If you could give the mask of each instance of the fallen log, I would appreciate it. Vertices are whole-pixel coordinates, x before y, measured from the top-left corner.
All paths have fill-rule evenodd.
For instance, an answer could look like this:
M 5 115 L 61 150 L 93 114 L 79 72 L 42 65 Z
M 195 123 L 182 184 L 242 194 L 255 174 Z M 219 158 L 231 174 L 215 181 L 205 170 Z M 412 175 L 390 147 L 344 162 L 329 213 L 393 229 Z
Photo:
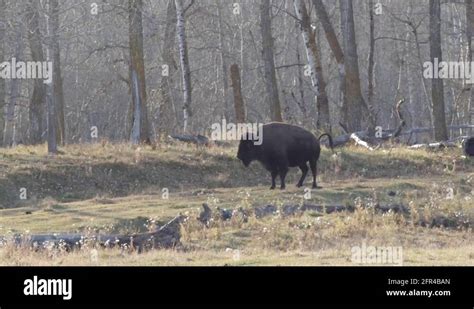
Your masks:
M 401 133 L 404 126 L 405 127 L 406 123 L 403 116 L 401 112 L 401 106 L 405 101 L 402 97 L 396 104 L 394 109 L 397 115 L 399 123 L 395 129 L 391 130 L 383 130 L 380 132 L 375 133 L 375 121 L 368 130 L 353 132 L 352 133 L 348 132 L 345 126 L 341 122 L 340 124 L 343 129 L 347 134 L 342 135 L 334 138 L 333 143 L 334 147 L 341 146 L 345 144 L 351 140 L 354 140 L 357 145 L 364 147 L 372 151 L 375 149 L 370 146 L 370 144 L 374 145 L 379 144 L 387 140 L 398 137 Z
M 420 219 L 416 224 L 423 227 L 436 228 L 434 227 L 451 228 L 455 229 L 460 228 L 465 228 L 467 229 L 472 227 L 474 223 L 472 219 L 463 218 L 455 217 L 448 217 L 439 215 L 429 219 Z
M 470 217 L 461 215 L 451 216 L 438 215 L 428 219 L 421 219 L 415 224 L 423 227 L 436 228 L 434 227 L 451 228 L 471 228 L 474 224 L 473 219 Z M 281 209 L 281 214 L 284 216 L 290 216 L 307 211 L 311 211 L 328 214 L 345 211 L 351 213 L 355 211 L 357 207 L 350 205 L 330 205 L 308 204 L 300 205 L 284 205 Z M 404 215 L 410 215 L 410 209 L 406 206 L 402 204 L 392 204 L 384 205 L 376 204 L 373 208 L 376 213 L 380 213 L 382 214 L 391 212 Z M 369 207 L 361 207 L 365 209 Z
M 401 204 L 382 205 L 376 204 L 374 208 L 376 212 L 386 213 L 390 211 L 391 211 L 395 213 L 409 214 L 410 212 L 409 208 Z
M 342 134 L 344 135 L 340 135 L 333 138 L 333 146 L 336 147 L 342 146 L 346 144 L 346 143 L 350 141 L 351 134 L 346 134 Z M 368 133 L 364 131 L 358 131 L 360 132 L 356 132 L 352 133 L 352 134 L 356 134 L 358 136 L 366 136 L 364 135 Z M 321 142 L 321 144 L 326 145 L 326 142 Z
M 284 216 L 289 216 L 294 215 L 299 212 L 301 211 L 301 209 L 299 205 L 283 205 L 281 210 L 281 214 Z
M 434 129 L 426 127 L 420 128 L 412 128 L 408 130 L 401 130 L 405 126 L 405 122 L 403 118 L 401 118 L 401 114 L 399 114 L 400 123 L 397 128 L 393 129 L 383 129 L 377 137 L 369 136 L 368 130 L 354 132 L 340 135 L 333 138 L 333 143 L 334 147 L 340 147 L 345 145 L 351 140 L 353 135 L 371 145 L 379 144 L 391 139 L 398 137 L 409 135 L 410 136 L 414 134 L 430 132 Z M 450 125 L 446 127 L 450 130 L 469 129 L 474 129 L 474 125 Z M 447 141 L 450 146 L 446 147 L 454 147 L 450 145 L 460 139 L 464 139 L 469 138 L 466 136 L 461 136 L 448 141 Z M 320 144 L 327 145 L 325 141 Z
M 333 138 L 333 147 L 339 147 L 343 146 L 349 142 L 350 140 L 354 140 L 353 136 L 369 144 L 378 144 L 390 139 L 394 137 L 393 134 L 393 130 L 381 130 L 379 137 L 369 137 L 368 131 L 359 131 L 348 134 L 344 134 Z M 324 145 L 328 144 L 324 142 L 320 143 Z
M 244 214 L 244 223 L 247 222 L 247 218 L 252 214 L 258 219 L 262 219 L 269 216 L 277 216 L 288 217 L 298 215 L 308 211 L 324 214 L 329 214 L 341 212 L 346 212 L 351 213 L 355 212 L 358 207 L 353 205 L 329 204 L 330 205 L 303 203 L 302 205 L 298 204 L 285 204 L 280 207 L 270 204 L 254 206 L 253 208 L 247 209 L 238 208 L 231 212 L 229 211 L 226 216 L 219 215 L 216 219 L 223 221 L 229 220 L 238 215 Z M 460 214 L 454 216 L 449 216 L 439 215 L 426 219 L 421 219 L 414 223 L 420 226 L 434 228 L 432 227 L 455 228 L 468 228 L 472 227 L 474 222 L 471 217 Z M 400 214 L 409 218 L 410 212 L 410 208 L 402 204 L 377 204 L 370 206 L 363 206 L 359 209 L 372 209 L 375 214 L 382 214 L 391 213 Z M 210 211 L 210 207 L 207 211 L 209 215 L 205 218 L 210 219 Z
M 437 143 L 418 144 L 412 145 L 407 148 L 412 149 L 419 149 L 423 148 L 432 149 L 440 149 L 450 147 L 457 147 L 457 144 L 453 142 L 435 142 Z
M 354 212 L 357 207 L 350 205 L 321 205 L 307 204 L 303 204 L 300 208 L 301 211 L 313 211 L 320 212 L 328 214 L 335 212 L 343 212 L 341 211 Z M 377 204 L 373 207 L 376 212 L 385 213 L 389 212 L 409 214 L 409 208 L 401 204 L 397 204 L 381 205 Z M 366 206 L 362 208 L 367 208 Z
M 258 206 L 254 207 L 254 213 L 257 218 L 262 218 L 267 216 L 272 215 L 280 214 L 284 216 L 289 216 L 293 215 L 307 211 L 313 211 L 322 213 L 329 214 L 336 212 L 341 212 L 345 211 L 350 212 L 354 212 L 357 207 L 350 205 L 333 205 L 309 204 L 305 203 L 302 205 L 295 205 L 291 204 L 283 205 L 279 211 L 278 206 L 270 205 Z M 381 213 L 386 213 L 391 211 L 395 213 L 400 213 L 409 214 L 409 208 L 401 204 L 397 204 L 381 205 L 377 204 L 373 207 L 375 211 Z
M 277 206 L 271 205 L 265 205 L 263 206 L 256 206 L 254 209 L 255 216 L 258 218 L 262 218 L 269 215 L 274 214 L 275 214 L 279 211 L 278 210 Z
M 366 148 L 367 149 L 371 151 L 375 150 L 366 142 L 361 139 L 355 134 L 353 134 L 355 133 L 351 134 L 350 138 L 355 141 L 356 144 Z
M 67 250 L 78 249 L 89 244 L 97 244 L 103 247 L 111 248 L 112 247 L 120 247 L 140 252 L 151 249 L 168 248 L 172 248 L 179 245 L 181 236 L 180 229 L 180 225 L 186 217 L 179 215 L 161 227 L 156 230 L 151 232 L 128 235 L 94 235 L 70 234 L 58 234 L 26 235 L 14 235 L 12 239 L 14 244 L 31 246 L 36 249 L 61 248 Z M 7 238 L 0 238 L 0 244 L 8 242 Z
M 176 134 L 175 134 L 173 135 L 169 135 L 170 138 L 176 140 L 187 143 L 192 143 L 198 145 L 204 145 L 208 146 L 209 144 L 209 139 L 205 136 L 199 134 L 197 135 Z
M 329 214 L 334 212 L 338 212 L 345 211 L 352 212 L 356 209 L 352 206 L 336 205 L 319 205 L 307 204 L 303 204 L 300 208 L 301 211 L 314 211 Z
M 435 129 L 432 127 L 420 127 L 418 128 L 412 128 L 408 130 L 402 132 L 400 135 L 407 135 L 419 133 L 424 133 L 431 132 Z M 459 130 L 470 129 L 474 129 L 474 125 L 448 125 L 447 128 L 449 130 Z

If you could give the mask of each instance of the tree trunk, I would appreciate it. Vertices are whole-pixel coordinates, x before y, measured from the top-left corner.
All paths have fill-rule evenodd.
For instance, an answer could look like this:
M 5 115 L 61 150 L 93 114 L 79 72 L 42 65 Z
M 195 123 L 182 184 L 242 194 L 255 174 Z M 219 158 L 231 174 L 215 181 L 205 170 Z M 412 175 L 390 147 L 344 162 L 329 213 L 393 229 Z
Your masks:
M 15 78 L 10 80 L 10 99 L 6 107 L 5 123 L 3 140 L 3 144 L 8 147 L 15 146 L 17 142 L 16 135 L 16 127 L 17 117 L 16 112 L 17 108 L 16 107 L 18 99 L 20 95 L 21 85 L 22 79 Z M 20 29 L 15 29 L 17 32 L 17 41 L 15 51 L 15 59 L 21 59 L 23 52 L 23 41 L 20 36 Z
M 427 80 L 424 78 L 422 73 L 424 69 L 423 68 L 423 63 L 421 53 L 421 45 L 418 36 L 418 32 L 417 28 L 412 25 L 414 24 L 408 24 L 411 28 L 414 36 L 416 48 L 418 62 L 421 74 L 421 80 L 423 88 L 423 91 L 427 102 L 428 114 L 430 125 L 431 126 L 433 126 L 432 109 L 432 101 L 430 96 L 428 90 Z
M 328 99 L 326 91 L 326 84 L 323 75 L 319 49 L 316 39 L 316 32 L 311 27 L 311 22 L 306 8 L 302 0 L 295 0 L 294 3 L 296 15 L 300 21 L 302 33 L 308 61 L 311 71 L 311 78 L 313 89 L 315 95 L 316 105 L 318 113 L 317 128 L 327 132 L 331 132 L 331 128 L 329 110 Z
M 434 136 L 436 141 L 444 141 L 448 139 L 448 134 L 446 125 L 445 114 L 444 89 L 443 80 L 438 78 L 432 78 L 432 88 L 431 92 L 433 108 Z M 441 40 L 441 34 L 440 30 L 441 26 L 441 9 L 439 0 L 430 0 L 429 5 L 430 19 L 429 23 L 430 37 L 430 57 L 433 64 L 436 58 L 440 62 L 442 61 Z
M 241 89 L 245 89 L 245 75 L 247 71 L 246 68 L 247 68 L 246 61 L 246 56 L 245 52 L 246 50 L 244 46 L 245 41 L 244 30 L 245 25 L 242 5 L 243 7 L 244 3 L 242 0 L 240 3 L 239 3 L 241 7 L 240 16 L 239 33 L 240 32 L 240 67 L 241 85 Z
M 369 0 L 369 45 L 368 68 L 368 89 L 367 93 L 368 107 L 372 115 L 374 114 L 374 107 L 373 103 L 374 91 L 374 66 L 375 44 L 375 32 L 374 9 L 374 0 Z M 375 127 L 374 125 L 369 129 L 375 131 Z M 371 132 L 371 135 L 375 133 L 376 132 Z
M 323 27 L 324 32 L 332 53 L 335 58 L 338 65 L 339 81 L 339 91 L 340 97 L 339 99 L 343 106 L 345 106 L 346 96 L 345 82 L 345 78 L 344 55 L 342 49 L 328 15 L 326 9 L 322 0 L 313 0 L 313 4 L 315 8 L 316 13 L 320 22 Z
M 315 8 L 318 18 L 320 22 L 323 27 L 326 37 L 332 52 L 341 68 L 344 62 L 344 55 L 340 45 L 333 27 L 331 23 L 328 15 L 322 0 L 313 0 L 313 4 Z
M 50 24 L 49 28 L 51 36 L 51 46 L 53 66 L 53 90 L 54 102 L 56 105 L 55 110 L 57 126 L 56 132 L 56 136 L 58 144 L 62 145 L 66 142 L 64 112 L 64 97 L 61 70 L 60 54 L 59 37 L 58 33 L 59 29 L 59 7 L 58 0 L 49 0 L 49 16 L 48 20 Z
M 129 39 L 130 61 L 130 75 L 132 94 L 132 106 L 131 110 L 132 114 L 131 120 L 132 128 L 130 135 L 131 142 L 136 144 L 141 143 L 151 143 L 148 124 L 145 71 L 143 51 L 143 39 L 142 16 L 142 11 L 143 5 L 142 0 L 129 0 L 128 6 L 129 14 Z
M 132 83 L 132 101 L 136 103 L 133 104 L 133 115 L 132 113 L 133 121 L 130 137 L 130 142 L 135 145 L 141 143 L 141 129 L 140 131 L 142 121 L 141 112 L 142 110 L 141 105 L 140 88 L 137 73 L 135 70 L 132 70 L 131 75 L 132 75 L 131 79 Z
M 412 49 L 412 31 L 409 25 L 406 25 L 405 40 L 406 40 L 405 45 L 405 75 L 406 77 L 408 97 L 407 106 L 409 117 L 407 124 L 410 128 L 416 127 L 421 124 L 420 117 L 422 114 L 420 107 L 420 95 L 418 90 L 419 84 L 417 84 L 418 79 L 416 70 L 413 70 L 412 65 L 411 59 L 413 58 L 411 53 Z M 411 16 L 411 6 L 407 6 L 406 11 L 406 16 Z M 411 136 L 410 136 L 407 143 L 411 143 Z M 416 141 L 416 135 L 415 138 Z
M 46 101 L 47 115 L 46 119 L 47 123 L 47 143 L 48 153 L 52 155 L 57 154 L 57 140 L 58 142 L 57 134 L 56 97 L 54 88 L 56 84 L 54 80 L 57 77 L 54 73 L 54 63 L 53 66 L 53 72 L 49 72 L 53 75 L 53 81 L 46 86 Z M 48 9 L 49 13 L 47 23 L 47 33 L 50 38 L 54 37 L 52 34 L 51 11 L 51 2 L 48 2 Z M 53 52 L 53 47 L 51 43 L 52 42 L 48 42 L 46 51 L 47 55 L 46 58 L 51 59 Z
M 183 5 L 182 0 L 175 0 L 176 9 L 177 17 L 177 29 L 180 60 L 183 88 L 184 93 L 183 106 L 183 132 L 187 131 L 188 126 L 192 128 L 192 118 L 193 114 L 191 108 L 192 98 L 191 77 L 191 73 L 189 63 L 187 42 L 185 28 L 185 14 Z
M 29 144 L 37 144 L 42 142 L 42 135 L 45 130 L 43 121 L 44 117 L 46 94 L 43 80 L 38 78 L 34 80 L 34 87 L 29 106 Z M 41 40 L 41 36 L 39 24 L 39 13 L 37 5 L 38 2 L 34 0 L 30 0 L 26 5 L 26 21 L 28 33 L 28 40 L 33 61 L 37 63 L 42 63 L 44 60 L 43 48 Z
M 473 61 L 474 45 L 473 47 L 474 25 L 474 7 L 472 4 L 472 0 L 465 0 L 466 4 L 466 31 L 468 51 L 468 62 Z M 469 100 L 466 113 L 467 123 L 473 123 L 474 107 L 474 88 L 471 84 Z M 472 135 L 472 130 L 471 133 Z
M 230 121 L 230 114 L 231 116 L 230 110 L 228 84 L 228 72 L 227 57 L 225 49 L 224 34 L 223 29 L 222 16 L 221 1 L 217 0 L 216 1 L 218 17 L 218 27 L 219 45 L 222 71 L 223 101 L 224 116 L 226 120 Z
M 299 102 L 295 99 L 303 115 L 303 118 L 302 123 L 305 127 L 308 123 L 308 118 L 306 105 L 305 100 L 304 85 L 304 81 L 303 74 L 304 68 L 300 67 L 297 68 L 298 72 L 298 89 L 300 102 Z M 296 39 L 296 53 L 297 63 L 302 63 L 301 57 L 300 46 L 300 39 L 299 41 L 300 36 L 297 36 Z
M 5 113 L 4 113 L 6 106 L 6 102 L 5 79 L 0 78 L 0 147 L 3 143 L 3 130 L 5 123 Z M 0 0 L 0 21 L 5 20 L 5 11 L 6 7 L 5 0 Z M 4 51 L 5 39 L 0 40 L 0 62 L 3 62 L 5 59 Z M 4 23 L 0 23 L 0 38 L 5 38 L 6 24 Z
M 230 68 L 231 79 L 234 97 L 235 118 L 237 123 L 242 123 L 246 122 L 246 111 L 242 96 L 241 89 L 241 81 L 239 68 L 237 64 L 233 64 Z
M 345 99 L 343 103 L 342 110 L 341 121 L 346 127 L 349 132 L 353 132 L 360 131 L 362 128 L 361 121 L 363 116 L 363 112 L 366 107 L 365 101 L 362 96 L 359 74 L 358 58 L 354 25 L 352 1 L 350 0 L 341 0 L 340 3 L 341 25 L 343 41 L 344 55 L 345 79 Z
M 169 0 L 167 10 L 167 17 L 164 42 L 163 43 L 163 56 L 162 54 L 163 64 L 168 65 L 168 76 L 161 76 L 160 90 L 162 101 L 160 105 L 160 123 L 159 125 L 162 136 L 166 136 L 173 130 L 176 123 L 176 114 L 173 102 L 172 93 L 172 77 L 177 68 L 174 59 L 173 50 L 176 34 L 176 9 L 174 0 Z
M 56 138 L 57 133 L 56 128 L 57 130 L 57 123 L 55 120 L 57 119 L 55 110 L 57 106 L 55 102 L 56 97 L 54 94 L 54 83 L 51 83 L 47 88 L 48 93 L 47 98 L 47 124 L 48 132 L 47 136 L 48 152 L 50 154 L 57 154 L 57 136 Z
M 263 51 L 264 71 L 264 80 L 266 92 L 266 96 L 270 110 L 272 121 L 283 121 L 281 112 L 281 108 L 276 77 L 274 58 L 274 49 L 271 26 L 271 9 L 270 0 L 262 0 L 260 4 L 260 15 L 261 19 L 260 21 Z

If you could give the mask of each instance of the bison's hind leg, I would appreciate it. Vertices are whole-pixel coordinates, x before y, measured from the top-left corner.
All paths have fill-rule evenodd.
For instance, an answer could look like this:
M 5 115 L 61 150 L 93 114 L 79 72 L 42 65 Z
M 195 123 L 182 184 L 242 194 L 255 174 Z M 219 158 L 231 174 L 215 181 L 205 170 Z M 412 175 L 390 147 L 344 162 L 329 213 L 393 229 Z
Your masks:
M 316 181 L 317 173 L 317 159 L 313 158 L 308 162 L 310 163 L 310 167 L 312 172 L 313 178 L 312 188 L 322 188 L 318 186 L 317 185 Z
M 301 168 L 302 174 L 302 175 L 300 179 L 297 184 L 297 187 L 302 187 L 306 176 L 308 172 L 308 167 L 305 161 L 303 164 L 299 165 L 300 170 Z

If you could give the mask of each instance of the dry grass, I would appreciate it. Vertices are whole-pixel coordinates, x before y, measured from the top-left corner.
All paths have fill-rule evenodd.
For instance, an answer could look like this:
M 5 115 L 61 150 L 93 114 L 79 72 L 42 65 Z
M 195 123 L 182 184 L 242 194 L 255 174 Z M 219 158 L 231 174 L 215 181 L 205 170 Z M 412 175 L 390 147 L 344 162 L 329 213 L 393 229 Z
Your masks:
M 201 148 L 179 145 L 163 145 L 154 150 L 150 147 L 133 148 L 127 145 L 68 145 L 57 158 L 47 157 L 45 146 L 35 147 L 23 146 L 0 151 L 0 208 L 0 235 L 54 232 L 87 232 L 114 233 L 141 232 L 180 213 L 188 214 L 189 219 L 182 227 L 182 247 L 171 250 L 154 250 L 140 255 L 115 249 L 87 248 L 72 252 L 57 250 L 35 252 L 28 248 L 18 248 L 10 244 L 0 248 L 0 265 L 351 265 L 351 248 L 366 243 L 373 246 L 399 246 L 403 248 L 404 265 L 474 265 L 474 239 L 472 229 L 474 214 L 474 161 L 461 157 L 459 148 L 435 152 L 399 148 L 383 149 L 372 152 L 353 147 L 345 148 L 336 158 L 324 149 L 320 163 L 320 183 L 325 188 L 313 191 L 310 200 L 304 200 L 304 191 L 293 186 L 299 175 L 293 169 L 288 178 L 288 191 L 270 191 L 268 175 L 257 163 L 247 170 L 236 161 L 234 148 Z M 369 209 L 359 209 L 354 212 L 323 215 L 309 212 L 292 217 L 272 216 L 262 219 L 250 218 L 247 224 L 238 219 L 224 222 L 216 220 L 206 229 L 195 219 L 204 201 L 212 207 L 252 209 L 256 205 L 274 204 L 278 206 L 304 203 L 365 205 L 401 203 L 410 207 L 412 213 L 406 217 L 392 213 L 381 215 Z M 470 223 L 471 228 L 427 228 L 415 224 L 422 218 L 428 221 L 440 214 Z M 19 188 L 27 188 L 28 200 L 19 200 Z M 169 189 L 169 199 L 163 198 L 163 188 Z

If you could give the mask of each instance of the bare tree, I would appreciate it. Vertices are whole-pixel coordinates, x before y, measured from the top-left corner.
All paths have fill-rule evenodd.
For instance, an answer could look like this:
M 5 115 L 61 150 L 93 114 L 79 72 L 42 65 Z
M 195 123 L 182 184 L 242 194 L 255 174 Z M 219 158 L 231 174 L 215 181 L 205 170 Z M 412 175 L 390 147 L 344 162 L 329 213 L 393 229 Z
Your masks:
M 316 39 L 317 37 L 316 33 L 312 28 L 310 18 L 303 0 L 294 0 L 295 11 L 297 16 L 300 21 L 301 28 L 308 61 L 311 72 L 311 79 L 317 107 L 318 113 L 317 127 L 327 132 L 331 132 L 331 125 L 330 120 L 328 99 L 326 91 L 326 85 L 323 74 L 319 49 Z
M 274 48 L 271 25 L 271 9 L 270 0 L 262 0 L 260 4 L 260 23 L 263 50 L 262 50 L 264 65 L 264 80 L 268 104 L 270 108 L 271 121 L 283 121 L 282 116 L 275 70 L 274 53 Z
M 320 22 L 323 27 L 327 40 L 334 56 L 336 60 L 339 65 L 340 70 L 343 70 L 344 56 L 342 49 L 340 45 L 333 27 L 323 2 L 320 0 L 313 0 L 313 4 L 315 8 L 318 18 Z
M 305 92 L 303 72 L 304 72 L 304 67 L 302 67 L 298 66 L 297 71 L 298 89 L 299 99 L 297 99 L 293 92 L 292 95 L 294 99 L 302 113 L 303 118 L 301 122 L 304 126 L 308 124 L 308 116 L 305 99 Z M 300 37 L 298 34 L 296 37 L 296 59 L 297 63 L 302 63 L 302 59 L 300 48 L 301 50 L 300 44 Z
M 16 78 L 11 80 L 10 85 L 10 99 L 6 107 L 5 123 L 3 141 L 4 146 L 15 146 L 17 142 L 17 103 L 21 93 L 21 84 L 22 80 Z M 20 59 L 23 54 L 23 50 L 24 46 L 23 41 L 21 35 L 21 26 L 17 25 L 13 27 L 16 34 L 16 45 L 14 55 L 15 59 Z
M 352 0 L 340 0 L 341 26 L 343 40 L 344 56 L 345 80 L 345 100 L 343 101 L 342 112 L 342 122 L 346 127 L 349 132 L 361 131 L 362 127 L 361 123 L 363 115 L 364 109 L 367 111 L 366 105 L 363 96 L 362 98 L 359 70 L 357 49 L 353 13 Z
M 53 155 L 58 153 L 57 144 L 57 125 L 56 118 L 57 120 L 56 113 L 56 105 L 55 101 L 56 97 L 54 95 L 54 82 L 47 86 L 47 127 L 48 131 L 47 137 L 48 153 Z
M 241 73 L 240 71 L 241 81 L 241 88 L 244 88 L 244 79 L 247 69 L 247 62 L 246 58 L 245 41 L 244 29 L 245 27 L 244 16 L 243 12 L 240 12 L 239 28 L 240 40 L 239 45 L 240 43 L 240 52 L 239 50 L 240 56 L 240 67 Z M 244 4 L 244 1 L 240 0 L 240 4 L 241 8 Z
M 160 92 L 162 101 L 160 105 L 160 131 L 166 135 L 172 130 L 176 122 L 175 111 L 172 94 L 172 77 L 177 68 L 177 66 L 173 54 L 176 35 L 176 9 L 174 0 L 169 0 L 167 7 L 165 32 L 165 36 L 163 42 L 163 50 L 162 54 L 163 64 L 167 66 L 167 76 L 162 76 L 160 84 Z
M 53 76 L 55 85 L 50 89 L 40 80 L 25 81 L 7 77 L 0 80 L 0 104 L 6 121 L 0 120 L 10 146 L 16 141 L 36 143 L 45 139 L 46 119 L 45 92 L 53 91 L 58 136 L 68 142 L 92 141 L 90 129 L 96 125 L 100 136 L 116 141 L 131 140 L 131 127 L 135 126 L 135 138 L 141 142 L 155 136 L 144 127 L 157 128 L 160 137 L 183 127 L 183 106 L 189 119 L 185 121 L 187 132 L 206 134 L 210 124 L 224 116 L 233 120 L 236 113 L 233 97 L 234 83 L 230 65 L 236 63 L 240 71 L 240 92 L 248 121 L 284 120 L 314 129 L 335 128 L 338 122 L 350 130 L 372 128 L 375 105 L 378 119 L 388 129 L 396 125 L 393 102 L 406 97 L 406 103 L 400 107 L 408 126 L 425 130 L 411 138 L 426 143 L 432 137 L 425 132 L 435 124 L 430 80 L 423 78 L 423 65 L 430 57 L 428 0 L 383 1 L 383 14 L 377 15 L 377 0 L 356 1 L 297 0 L 234 1 L 228 4 L 214 0 L 199 1 L 191 0 L 142 1 L 141 25 L 137 35 L 130 31 L 129 3 L 136 5 L 136 1 L 100 2 L 97 16 L 72 0 L 24 1 L 1 0 L 0 23 L 4 61 L 14 58 L 33 61 L 50 60 L 56 65 Z M 440 44 L 445 59 L 464 61 L 472 60 L 472 0 L 446 2 L 441 13 Z M 445 82 L 446 125 L 460 125 L 472 123 L 474 91 L 465 79 L 455 78 Z M 295 5 L 304 5 L 309 18 L 304 21 L 306 35 L 301 35 L 301 26 L 304 19 L 294 12 Z M 17 42 L 25 44 L 24 59 L 17 57 Z M 61 101 L 64 106 L 64 129 L 59 125 Z M 305 64 L 311 64 L 312 79 L 304 76 Z M 463 135 L 465 129 L 450 132 Z M 51 57 L 46 57 L 47 47 Z M 347 127 L 346 120 L 353 123 Z
M 222 10 L 221 5 L 222 1 L 216 0 L 218 23 L 219 48 L 221 61 L 222 73 L 222 88 L 224 108 L 224 115 L 227 120 L 230 120 L 230 109 L 228 89 L 229 88 L 228 83 L 228 69 L 227 56 L 225 48 L 224 35 L 224 31 L 222 18 Z
M 6 100 L 5 85 L 5 79 L 0 78 L 0 143 L 3 143 L 3 131 L 5 118 L 4 111 L 6 103 L 5 98 Z M 4 38 L 5 38 L 6 28 L 5 13 L 6 5 L 5 0 L 0 0 L 0 38 Z M 0 62 L 3 62 L 5 58 L 5 51 L 4 44 L 5 40 L 3 39 L 0 42 Z
M 37 144 L 42 142 L 42 135 L 45 130 L 43 121 L 44 117 L 46 94 L 43 80 L 37 78 L 34 81 L 34 87 L 29 106 L 29 144 Z M 43 48 L 41 34 L 40 30 L 38 1 L 30 0 L 26 5 L 26 15 L 25 13 L 28 36 L 27 34 L 32 60 L 37 63 L 41 63 L 44 61 Z
M 132 143 L 150 143 L 150 133 L 148 125 L 146 89 L 145 70 L 143 51 L 143 40 L 142 13 L 143 5 L 142 0 L 129 0 L 128 4 L 129 28 L 129 40 L 130 62 L 130 75 L 132 94 L 132 128 L 130 136 Z
M 233 64 L 230 68 L 231 79 L 232 83 L 231 85 L 233 89 L 234 98 L 234 102 L 235 116 L 236 122 L 243 123 L 246 121 L 246 110 L 243 99 L 241 91 L 241 83 L 240 72 L 237 64 Z
M 374 67 L 375 45 L 375 28 L 374 13 L 374 9 L 375 9 L 373 0 L 369 0 L 369 46 L 368 65 L 368 69 L 367 76 L 368 74 L 367 98 L 368 102 L 368 107 L 373 110 L 374 84 Z
M 474 34 L 474 7 L 472 4 L 472 0 L 465 0 L 466 9 L 466 26 L 467 48 L 468 46 L 467 57 L 469 62 L 473 61 L 474 45 L 473 47 L 474 42 L 473 38 Z M 467 115 L 467 123 L 472 123 L 472 117 L 474 113 L 474 87 L 471 86 L 469 100 L 466 113 Z
M 193 125 L 191 120 L 193 115 L 191 108 L 192 96 L 191 77 L 191 73 L 189 65 L 188 49 L 187 44 L 186 32 L 185 25 L 185 11 L 182 0 L 175 0 L 176 9 L 177 17 L 177 28 L 178 40 L 182 78 L 184 96 L 183 101 L 183 131 L 186 132 L 189 124 L 190 128 Z
M 58 0 L 49 0 L 49 13 L 48 17 L 50 36 L 51 53 L 53 64 L 53 92 L 55 107 L 56 120 L 57 122 L 56 137 L 59 144 L 64 144 L 66 140 L 64 112 L 64 100 L 63 83 L 61 69 L 59 37 L 59 5 Z
M 328 43 L 332 53 L 338 65 L 339 83 L 339 100 L 344 107 L 346 99 L 345 78 L 344 55 L 333 26 L 328 15 L 326 8 L 322 0 L 313 0 L 313 5 L 315 9 L 318 19 L 322 26 Z
M 435 140 L 440 141 L 448 140 L 448 136 L 445 117 L 444 88 L 443 80 L 438 78 L 432 78 L 432 87 L 431 92 L 433 108 L 434 136 Z M 430 0 L 429 3 L 430 20 L 429 24 L 430 36 L 430 56 L 432 63 L 437 59 L 440 63 L 442 61 L 441 40 L 441 9 L 439 0 Z

